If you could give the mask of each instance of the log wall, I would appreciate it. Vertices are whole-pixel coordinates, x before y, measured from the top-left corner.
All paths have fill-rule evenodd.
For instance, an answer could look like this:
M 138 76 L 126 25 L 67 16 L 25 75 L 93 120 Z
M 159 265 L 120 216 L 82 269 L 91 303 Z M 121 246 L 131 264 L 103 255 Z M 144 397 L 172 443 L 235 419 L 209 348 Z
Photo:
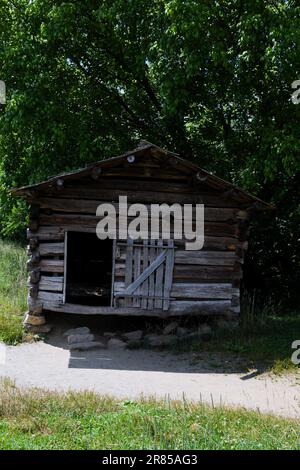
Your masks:
M 95 178 L 94 174 L 46 187 L 38 192 L 31 201 L 30 223 L 28 231 L 28 246 L 30 257 L 28 264 L 29 274 L 29 312 L 35 313 L 44 310 L 68 312 L 73 313 L 135 315 L 143 314 L 161 316 L 183 314 L 206 314 L 239 313 L 239 289 L 244 253 L 247 248 L 248 212 L 241 201 L 207 187 L 204 183 L 195 184 L 191 174 L 173 169 L 157 168 L 157 164 L 149 161 L 148 165 L 142 165 L 137 161 L 135 166 L 126 165 L 121 168 L 109 168 Z M 67 231 L 95 232 L 100 218 L 95 216 L 97 206 L 102 202 L 114 203 L 117 207 L 119 195 L 126 195 L 129 203 L 173 203 L 188 204 L 203 203 L 205 207 L 205 239 L 204 248 L 200 251 L 184 251 L 184 241 L 175 241 L 175 257 L 170 306 L 167 313 L 160 310 L 144 311 L 134 308 L 97 307 L 73 305 L 64 303 L 65 235 Z M 115 289 L 123 290 L 126 252 L 124 248 L 115 265 Z

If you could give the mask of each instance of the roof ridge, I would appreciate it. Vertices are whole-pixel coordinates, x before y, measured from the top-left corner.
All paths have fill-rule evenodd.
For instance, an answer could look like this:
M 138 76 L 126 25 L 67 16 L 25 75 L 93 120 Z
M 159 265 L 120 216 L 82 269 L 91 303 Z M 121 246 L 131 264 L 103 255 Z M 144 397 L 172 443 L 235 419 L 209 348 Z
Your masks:
M 130 150 L 121 155 L 97 161 L 89 164 L 85 167 L 68 172 L 63 172 L 44 181 L 34 184 L 12 189 L 11 192 L 14 194 L 26 196 L 31 191 L 37 190 L 60 179 L 65 178 L 67 179 L 78 175 L 78 177 L 88 176 L 93 168 L 101 166 L 105 167 L 107 164 L 120 161 L 129 156 L 146 150 L 152 148 L 156 149 L 160 154 L 165 156 L 169 155 L 194 172 L 204 174 L 207 184 L 216 190 L 228 192 L 230 191 L 239 193 L 246 198 L 251 200 L 257 204 L 265 207 L 266 208 L 275 208 L 270 204 L 265 202 L 241 188 L 208 172 L 195 163 L 180 157 L 180 155 L 158 146 L 146 140 L 141 140 L 139 146 L 132 150 Z M 198 181 L 202 181 L 200 177 Z

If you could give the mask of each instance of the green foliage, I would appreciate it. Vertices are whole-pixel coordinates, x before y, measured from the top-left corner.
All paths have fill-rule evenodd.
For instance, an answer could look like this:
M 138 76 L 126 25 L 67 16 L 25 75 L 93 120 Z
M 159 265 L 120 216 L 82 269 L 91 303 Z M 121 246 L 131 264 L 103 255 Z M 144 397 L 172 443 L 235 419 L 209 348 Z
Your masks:
M 28 450 L 41 449 L 111 449 L 212 449 L 242 449 L 299 449 L 299 421 L 280 418 L 242 410 L 233 410 L 222 407 L 211 408 L 201 403 L 196 403 L 146 400 L 140 401 L 121 401 L 89 392 L 81 392 L 61 394 L 39 390 L 22 390 L 6 379 L 1 385 L 0 404 L 0 443 L 2 449 L 24 449 Z
M 298 247 L 299 207 L 297 194 L 299 183 L 300 107 L 291 103 L 292 82 L 300 77 L 300 6 L 293 0 L 272 1 L 252 0 L 195 1 L 165 0 L 104 0 L 100 3 L 90 0 L 63 1 L 43 0 L 18 0 L 14 2 L 0 0 L 0 78 L 6 82 L 8 94 L 7 103 L 0 112 L 0 179 L 1 231 L 3 235 L 14 235 L 24 228 L 26 216 L 23 206 L 14 202 L 9 194 L 9 187 L 35 182 L 60 171 L 80 166 L 87 162 L 117 154 L 133 146 L 141 137 L 177 151 L 212 171 L 239 184 L 264 199 L 275 204 L 278 210 L 269 217 L 263 217 L 260 224 L 265 230 L 258 233 L 249 258 L 248 269 L 252 278 L 263 279 L 264 292 L 278 294 L 278 285 L 284 285 L 280 295 L 295 303 L 295 286 L 300 264 Z
M 21 340 L 23 332 L 22 323 L 24 313 L 26 310 L 26 299 L 27 295 L 26 280 L 26 253 L 23 247 L 16 244 L 0 241 L 0 340 L 10 344 L 15 344 Z

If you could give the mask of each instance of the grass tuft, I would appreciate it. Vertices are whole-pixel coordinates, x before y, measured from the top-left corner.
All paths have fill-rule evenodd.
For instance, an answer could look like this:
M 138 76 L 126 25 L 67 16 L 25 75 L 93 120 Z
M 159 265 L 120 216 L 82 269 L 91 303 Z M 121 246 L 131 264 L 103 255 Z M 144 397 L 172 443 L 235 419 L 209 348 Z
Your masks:
M 26 283 L 26 262 L 27 258 L 25 248 L 17 244 L 6 242 L 0 240 L 0 340 L 10 344 L 16 344 L 22 340 L 23 332 L 22 323 L 23 315 L 26 310 L 26 298 L 27 294 Z

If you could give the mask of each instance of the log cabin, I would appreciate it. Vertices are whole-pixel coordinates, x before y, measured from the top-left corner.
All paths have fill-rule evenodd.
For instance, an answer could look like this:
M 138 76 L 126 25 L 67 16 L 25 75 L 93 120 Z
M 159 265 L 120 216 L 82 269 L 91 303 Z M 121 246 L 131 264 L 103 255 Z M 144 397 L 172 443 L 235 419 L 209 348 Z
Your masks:
M 217 315 L 238 316 L 240 311 L 240 287 L 243 261 L 248 242 L 249 223 L 252 215 L 258 210 L 270 209 L 272 206 L 232 184 L 214 176 L 197 165 L 151 143 L 143 141 L 138 147 L 120 156 L 88 164 L 85 168 L 51 177 L 46 181 L 12 190 L 14 194 L 25 198 L 30 205 L 30 219 L 27 233 L 29 256 L 28 266 L 29 276 L 28 310 L 24 325 L 29 329 L 38 331 L 45 322 L 45 312 L 63 312 L 68 314 L 146 316 L 164 317 L 187 315 Z M 95 233 L 100 218 L 95 214 L 100 203 L 111 203 L 116 209 L 116 215 L 120 217 L 118 203 L 119 196 L 126 196 L 129 204 L 138 203 L 146 205 L 157 204 L 204 205 L 204 245 L 200 250 L 187 251 L 184 237 L 177 240 L 173 233 L 164 234 L 162 226 L 156 237 L 147 239 L 99 239 Z

